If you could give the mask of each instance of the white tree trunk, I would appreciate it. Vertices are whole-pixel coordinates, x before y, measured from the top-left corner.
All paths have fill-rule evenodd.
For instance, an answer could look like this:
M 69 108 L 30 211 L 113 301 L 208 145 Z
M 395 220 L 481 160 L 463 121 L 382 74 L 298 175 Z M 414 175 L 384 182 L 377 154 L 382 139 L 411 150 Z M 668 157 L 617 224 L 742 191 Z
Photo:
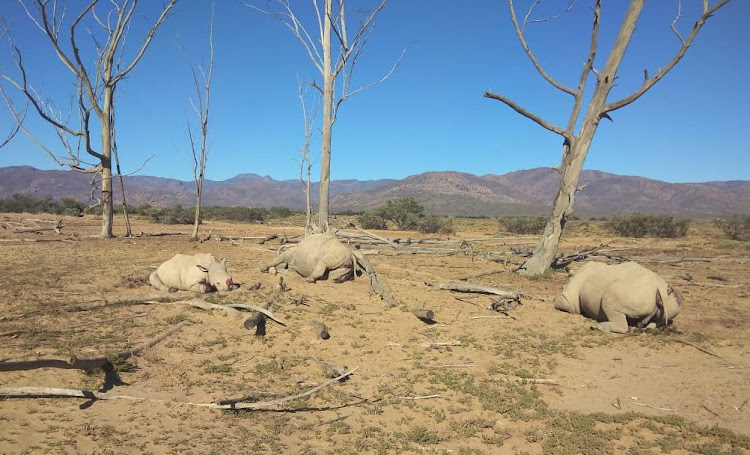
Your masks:
M 330 176 L 331 150 L 333 119 L 332 115 L 333 103 L 333 87 L 335 80 L 332 73 L 331 64 L 331 20 L 324 19 L 324 23 L 322 40 L 323 54 L 323 112 L 321 158 L 321 170 L 319 194 L 319 229 L 323 232 L 327 232 L 329 223 L 329 198 Z M 332 10 L 332 0 L 325 0 L 325 18 L 330 18 Z
M 571 144 L 564 145 L 560 184 L 554 202 L 552 212 L 539 243 L 533 255 L 518 272 L 524 275 L 538 275 L 543 273 L 550 267 L 557 253 L 564 226 L 573 209 L 575 196 L 581 171 L 603 113 L 607 98 L 614 84 L 615 76 L 632 36 L 643 7 L 645 0 L 632 0 L 617 36 L 604 68 L 597 76 L 597 82 L 580 131 Z
M 112 88 L 105 88 L 104 93 L 102 115 L 100 119 L 102 124 L 101 129 L 102 176 L 101 189 L 102 224 L 100 236 L 104 238 L 109 238 L 113 237 L 113 218 L 112 169 L 112 139 L 111 114 L 113 99 L 113 92 Z

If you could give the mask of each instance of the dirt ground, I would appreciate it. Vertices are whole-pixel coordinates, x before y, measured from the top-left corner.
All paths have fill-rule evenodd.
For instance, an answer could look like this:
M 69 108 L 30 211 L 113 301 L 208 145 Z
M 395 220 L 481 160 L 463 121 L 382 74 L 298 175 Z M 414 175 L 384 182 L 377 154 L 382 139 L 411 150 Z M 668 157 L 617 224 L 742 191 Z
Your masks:
M 563 239 L 561 251 L 567 254 L 609 242 L 610 254 L 627 256 L 665 276 L 683 294 L 687 306 L 675 322 L 676 332 L 654 331 L 615 335 L 589 330 L 589 319 L 556 311 L 551 303 L 568 278 L 564 272 L 530 280 L 511 272 L 520 259 L 510 249 L 535 246 L 537 237 L 499 234 L 496 220 L 455 220 L 454 243 L 418 245 L 454 249 L 454 253 L 397 254 L 384 245 L 362 245 L 362 249 L 402 305 L 392 308 L 371 292 L 367 278 L 340 284 L 322 281 L 312 285 L 293 273 L 281 274 L 289 290 L 277 297 L 270 309 L 286 326 L 268 322 L 262 338 L 242 325 L 251 313 L 231 313 L 153 301 L 154 289 L 122 278 L 138 278 L 176 253 L 210 252 L 224 258 L 240 289 L 206 296 L 209 303 L 263 304 L 280 278 L 258 271 L 280 245 L 277 239 L 262 245 L 259 239 L 273 233 L 291 238 L 302 233 L 299 217 L 270 224 L 205 223 L 200 232 L 247 239 L 188 242 L 190 227 L 158 225 L 135 219 L 133 229 L 139 236 L 127 238 L 118 218 L 115 239 L 92 238 L 101 225 L 95 218 L 65 218 L 62 232 L 17 233 L 16 226 L 50 226 L 55 219 L 48 215 L 0 214 L 0 364 L 22 360 L 92 358 L 130 350 L 187 320 L 176 332 L 118 365 L 120 383 L 113 386 L 102 371 L 52 368 L 0 372 L 0 387 L 58 387 L 134 397 L 93 401 L 87 398 L 15 397 L 0 400 L 0 453 L 121 454 L 133 453 L 248 454 L 454 453 L 459 454 L 750 453 L 750 243 L 725 240 L 709 223 L 693 225 L 686 239 L 617 239 L 596 223 L 574 222 Z M 259 403 L 303 393 L 331 379 L 316 360 L 358 369 L 348 377 L 301 397 L 257 410 L 227 411 L 196 406 L 244 396 Z M 452 282 L 481 284 L 523 293 L 520 305 L 503 313 L 489 309 L 491 296 L 442 290 L 434 284 Z M 378 235 L 401 239 L 438 238 L 409 232 L 377 231 Z M 435 311 L 435 324 L 427 324 L 409 312 L 417 307 Z M 325 323 L 331 338 L 321 340 L 310 321 Z

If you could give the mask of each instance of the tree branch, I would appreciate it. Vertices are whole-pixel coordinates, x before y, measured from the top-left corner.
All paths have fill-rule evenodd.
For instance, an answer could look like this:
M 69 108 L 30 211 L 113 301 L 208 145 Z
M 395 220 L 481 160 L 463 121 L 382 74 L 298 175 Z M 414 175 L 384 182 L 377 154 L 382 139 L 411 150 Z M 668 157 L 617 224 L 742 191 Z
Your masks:
M 572 140 L 572 133 L 550 123 L 533 113 L 523 108 L 515 102 L 502 95 L 491 92 L 485 92 L 484 97 L 497 100 L 502 102 L 523 116 L 528 118 L 548 130 L 552 132 L 560 135 L 567 139 Z
M 576 91 L 574 106 L 571 113 L 567 127 L 568 131 L 574 131 L 578 118 L 582 104 L 586 81 L 593 66 L 596 54 L 598 40 L 601 9 L 601 0 L 597 0 L 594 7 L 594 19 L 589 51 L 589 55 L 580 75 L 578 87 Z
M 298 40 L 303 46 L 307 52 L 310 59 L 322 75 L 323 67 L 322 65 L 323 59 L 319 52 L 315 42 L 293 12 L 288 2 L 281 0 L 277 0 L 280 5 L 285 9 L 285 12 L 278 13 L 264 10 L 253 5 L 243 2 L 244 5 L 255 10 L 270 16 L 274 14 L 279 14 L 288 18 L 290 21 L 283 21 L 284 24 Z M 316 13 L 320 16 L 316 3 L 314 1 Z M 319 16 L 319 22 L 321 20 Z
M 157 30 L 166 19 L 170 11 L 179 0 L 171 0 L 170 3 L 165 6 L 154 25 L 148 33 L 137 54 L 125 70 L 121 72 L 112 79 L 111 84 L 115 84 L 129 73 L 141 59 L 149 45 L 155 35 Z M 126 23 L 128 23 L 130 14 L 129 14 Z M 133 5 L 135 7 L 135 1 Z
M 534 66 L 541 75 L 546 80 L 555 87 L 565 93 L 576 96 L 576 92 L 572 89 L 560 83 L 548 74 L 541 65 L 529 47 L 524 35 L 524 32 L 519 25 L 512 0 L 508 0 L 511 18 L 517 36 L 524 50 L 532 62 Z
M 707 0 L 704 3 L 703 13 L 694 25 L 689 36 L 684 41 L 678 32 L 677 35 L 681 42 L 681 47 L 672 59 L 664 68 L 658 70 L 655 76 L 649 80 L 647 77 L 642 86 L 632 94 L 620 100 L 605 105 L 602 110 L 603 114 L 619 109 L 632 103 L 639 98 L 658 82 L 670 71 L 675 67 L 685 54 L 700 30 L 710 16 L 714 14 L 717 10 L 726 5 L 731 0 L 722 0 L 709 9 Z M 679 18 L 680 12 L 679 7 L 675 21 Z M 674 21 L 671 28 L 674 30 Z

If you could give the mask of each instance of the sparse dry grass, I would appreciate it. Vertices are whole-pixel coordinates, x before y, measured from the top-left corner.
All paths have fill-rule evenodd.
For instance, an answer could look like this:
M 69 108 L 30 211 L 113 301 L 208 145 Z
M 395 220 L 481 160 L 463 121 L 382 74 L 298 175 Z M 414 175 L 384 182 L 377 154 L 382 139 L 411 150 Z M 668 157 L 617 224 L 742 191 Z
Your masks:
M 209 296 L 212 303 L 263 303 L 278 279 L 257 271 L 274 253 L 254 243 L 190 242 L 183 236 L 101 239 L 82 239 L 99 230 L 95 219 L 66 219 L 65 234 L 76 233 L 80 238 L 59 242 L 54 234 L 16 234 L 0 230 L 0 240 L 23 239 L 0 243 L 0 262 L 5 279 L 0 284 L 1 359 L 19 359 L 104 355 L 134 347 L 184 320 L 194 323 L 117 369 L 124 383 L 109 391 L 165 402 L 98 401 L 81 410 L 82 401 L 69 399 L 10 399 L 0 403 L 0 453 L 264 453 L 335 454 L 448 453 L 471 454 L 520 453 L 588 454 L 609 453 L 654 454 L 667 452 L 717 454 L 750 453 L 750 404 L 742 404 L 750 392 L 748 353 L 750 310 L 748 306 L 747 243 L 723 240 L 710 223 L 692 223 L 688 237 L 680 239 L 614 239 L 599 222 L 571 221 L 562 248 L 569 253 L 611 241 L 618 254 L 655 258 L 643 263 L 663 274 L 692 274 L 694 283 L 675 281 L 689 305 L 677 321 L 679 333 L 638 333 L 617 337 L 589 330 L 586 319 L 553 311 L 550 303 L 567 278 L 563 272 L 532 281 L 503 270 L 503 266 L 472 254 L 369 256 L 403 306 L 391 309 L 370 293 L 366 279 L 340 285 L 324 282 L 310 284 L 292 275 L 284 279 L 291 288 L 270 308 L 288 323 L 287 328 L 268 322 L 266 336 L 258 337 L 241 326 L 247 314 L 236 316 L 173 305 L 141 305 L 135 297 L 152 292 L 151 288 L 121 286 L 122 275 L 138 276 L 176 252 L 208 251 L 227 258 L 236 282 L 262 282 L 262 289 Z M 286 412 L 223 412 L 186 406 L 184 402 L 203 403 L 251 394 L 262 400 L 295 394 L 328 379 L 313 358 L 360 369 L 347 381 L 285 405 Z M 488 297 L 454 294 L 424 285 L 424 281 L 454 280 L 487 270 L 499 271 L 475 282 L 524 292 L 523 304 L 511 313 L 515 319 L 472 319 L 476 316 L 491 316 Z M 0 374 L 0 386 L 43 386 L 97 389 L 103 385 L 103 373 L 44 369 Z M 508 256 L 512 247 L 535 245 L 535 237 L 498 234 L 496 219 L 456 219 L 457 238 L 488 239 L 472 246 Z M 293 220 L 277 225 L 212 224 L 203 227 L 225 235 L 300 234 L 299 224 Z M 72 312 L 81 302 L 132 297 L 134 302 Z M 428 327 L 407 310 L 422 307 L 434 309 L 438 323 Z M 135 232 L 180 231 L 180 226 L 159 226 L 139 221 Z M 330 327 L 331 340 L 320 340 L 307 321 L 318 320 Z M 718 359 L 674 340 L 679 337 L 722 354 Z M 695 261 L 667 264 L 660 257 L 715 258 L 709 262 Z M 391 237 L 417 237 L 413 232 L 380 232 Z M 452 341 L 461 345 L 432 348 L 422 344 Z M 731 281 L 710 280 L 716 274 Z

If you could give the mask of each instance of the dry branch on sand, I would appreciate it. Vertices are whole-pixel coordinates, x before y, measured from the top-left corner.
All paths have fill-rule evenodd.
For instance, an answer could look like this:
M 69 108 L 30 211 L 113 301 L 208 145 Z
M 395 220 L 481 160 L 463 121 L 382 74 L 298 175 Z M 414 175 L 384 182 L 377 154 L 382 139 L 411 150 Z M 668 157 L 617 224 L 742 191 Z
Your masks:
M 381 296 L 382 299 L 388 303 L 389 307 L 395 307 L 399 305 L 391 293 L 388 285 L 382 277 L 378 275 L 371 263 L 362 253 L 355 249 L 352 249 L 353 254 L 357 261 L 363 268 L 370 278 L 371 289 L 376 293 Z
M 302 398 L 311 395 L 319 390 L 344 379 L 354 373 L 359 367 L 355 368 L 304 392 L 273 400 L 247 403 L 232 400 L 228 404 L 208 403 L 195 403 L 184 401 L 167 400 L 115 394 L 76 389 L 39 387 L 0 387 L 0 396 L 6 398 L 42 398 L 51 397 L 62 398 L 66 397 L 83 398 L 90 400 L 104 400 L 123 399 L 127 400 L 166 403 L 225 410 L 261 410 L 278 406 L 284 403 Z M 219 400 L 220 403 L 227 400 Z
M 35 227 L 16 227 L 14 232 L 21 233 L 33 233 L 51 230 L 58 234 L 62 234 L 62 229 L 64 225 L 62 220 L 59 220 L 51 226 L 43 227 L 33 226 Z
M 193 297 L 195 294 L 185 292 L 181 293 L 173 293 L 176 295 L 153 294 L 134 296 L 111 300 L 99 300 L 75 305 L 71 307 L 71 311 L 85 311 L 111 305 L 123 305 L 128 304 L 132 305 L 145 304 L 181 304 L 205 310 L 220 310 L 232 313 L 239 314 L 241 310 L 253 311 L 261 313 L 283 326 L 287 326 L 284 322 L 265 308 L 256 305 L 236 303 L 219 304 L 215 304 L 208 302 L 201 298 Z
M 439 283 L 425 282 L 429 286 L 437 287 L 440 289 L 461 292 L 480 293 L 497 295 L 501 297 L 518 301 L 521 297 L 521 293 L 515 292 L 511 292 L 489 286 L 467 283 Z
M 171 335 L 178 331 L 191 322 L 186 320 L 181 322 L 143 344 L 131 350 L 124 351 L 108 356 L 103 356 L 91 358 L 81 358 L 73 357 L 67 360 L 61 359 L 42 359 L 23 361 L 9 362 L 5 361 L 0 363 L 0 371 L 18 371 L 45 368 L 78 369 L 89 372 L 99 368 L 112 368 L 112 361 L 123 361 L 135 356 L 146 349 L 152 347 Z
M 610 242 L 578 252 L 564 255 L 559 253 L 554 259 L 550 267 L 554 269 L 563 268 L 574 262 L 579 262 L 594 257 L 602 257 L 620 262 L 628 261 L 628 258 L 618 255 L 610 254 L 615 249 L 605 249 L 612 243 Z

